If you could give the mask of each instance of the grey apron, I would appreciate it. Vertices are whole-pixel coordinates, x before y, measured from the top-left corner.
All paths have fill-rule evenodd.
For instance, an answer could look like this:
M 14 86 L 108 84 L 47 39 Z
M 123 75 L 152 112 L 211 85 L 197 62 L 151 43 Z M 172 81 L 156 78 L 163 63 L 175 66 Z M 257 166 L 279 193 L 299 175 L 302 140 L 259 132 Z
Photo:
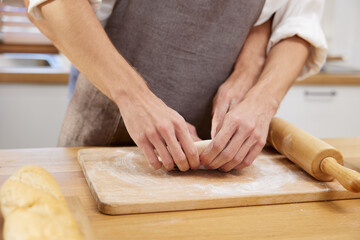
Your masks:
M 212 101 L 219 87 L 230 75 L 237 58 L 249 31 L 259 16 L 265 0 L 194 0 L 190 1 L 178 0 L 122 0 L 117 2 L 105 28 L 106 32 L 117 49 L 128 62 L 143 76 L 151 90 L 171 108 L 175 110 L 184 117 L 186 121 L 194 125 L 202 139 L 206 139 L 210 137 Z M 105 146 L 128 145 L 133 144 L 116 105 L 92 85 L 81 73 L 66 114 L 59 140 L 59 146 Z

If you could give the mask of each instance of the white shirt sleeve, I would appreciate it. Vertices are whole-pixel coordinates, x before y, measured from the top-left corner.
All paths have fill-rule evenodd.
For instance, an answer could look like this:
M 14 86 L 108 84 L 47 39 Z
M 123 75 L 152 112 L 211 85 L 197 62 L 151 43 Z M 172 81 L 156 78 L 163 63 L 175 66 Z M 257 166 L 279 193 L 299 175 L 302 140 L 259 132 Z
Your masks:
M 42 14 L 38 7 L 39 5 L 48 1 L 50 0 L 29 0 L 28 13 L 33 17 L 36 19 L 40 19 L 43 18 Z M 102 2 L 102 0 L 89 0 L 89 2 L 93 8 L 95 12 L 98 10 Z
M 259 25 L 263 23 L 273 16 L 272 33 L 268 44 L 267 51 L 269 52 L 271 48 L 281 40 L 297 35 L 311 44 L 310 54 L 306 62 L 302 71 L 298 77 L 298 80 L 303 79 L 319 72 L 326 60 L 327 46 L 326 39 L 321 27 L 320 22 L 324 5 L 324 0 L 281 0 L 273 1 L 267 0 L 260 16 L 255 25 Z

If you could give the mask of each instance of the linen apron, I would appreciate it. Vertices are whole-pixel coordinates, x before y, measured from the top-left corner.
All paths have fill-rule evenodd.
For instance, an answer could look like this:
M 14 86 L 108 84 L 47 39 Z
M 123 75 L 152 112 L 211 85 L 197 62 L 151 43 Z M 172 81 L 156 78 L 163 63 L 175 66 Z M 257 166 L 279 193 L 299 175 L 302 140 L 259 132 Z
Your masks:
M 155 95 L 161 99 L 171 108 L 175 110 L 189 122 L 195 126 L 199 135 L 203 139 L 210 139 L 212 101 L 219 87 L 229 76 L 250 30 L 259 16 L 264 4 L 264 0 L 139 0 L 120 0 L 116 4 L 106 26 L 105 30 L 113 44 L 125 59 L 139 72 Z M 134 144 L 127 131 L 117 106 L 89 82 L 84 76 L 80 73 L 73 96 L 69 104 L 59 139 L 58 146 L 109 146 L 130 145 Z

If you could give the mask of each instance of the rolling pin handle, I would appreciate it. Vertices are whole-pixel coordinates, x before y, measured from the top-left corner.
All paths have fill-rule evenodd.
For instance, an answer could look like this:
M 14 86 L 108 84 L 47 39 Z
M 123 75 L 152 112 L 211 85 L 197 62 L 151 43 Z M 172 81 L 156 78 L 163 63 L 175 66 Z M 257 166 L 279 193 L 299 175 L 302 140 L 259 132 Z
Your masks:
M 339 181 L 340 184 L 346 189 L 352 192 L 360 192 L 360 173 L 351 169 L 345 167 L 339 164 L 335 159 L 331 157 L 327 157 L 321 161 L 320 170 L 324 173 L 332 176 Z

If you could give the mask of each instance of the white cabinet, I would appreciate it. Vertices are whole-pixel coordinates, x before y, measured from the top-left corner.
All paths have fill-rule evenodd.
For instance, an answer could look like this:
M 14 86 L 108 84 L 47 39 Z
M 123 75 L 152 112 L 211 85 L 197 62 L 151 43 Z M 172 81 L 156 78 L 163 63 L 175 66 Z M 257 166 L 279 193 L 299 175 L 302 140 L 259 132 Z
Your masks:
M 56 147 L 57 141 L 66 110 L 68 102 L 67 95 L 68 94 L 67 85 L 63 84 L 12 84 L 0 83 L 0 149 L 9 148 L 23 148 L 46 147 Z
M 324 138 L 329 137 L 360 137 L 360 86 L 331 86 L 295 85 L 290 90 L 281 104 L 276 116 L 281 117 L 304 130 L 315 136 Z

